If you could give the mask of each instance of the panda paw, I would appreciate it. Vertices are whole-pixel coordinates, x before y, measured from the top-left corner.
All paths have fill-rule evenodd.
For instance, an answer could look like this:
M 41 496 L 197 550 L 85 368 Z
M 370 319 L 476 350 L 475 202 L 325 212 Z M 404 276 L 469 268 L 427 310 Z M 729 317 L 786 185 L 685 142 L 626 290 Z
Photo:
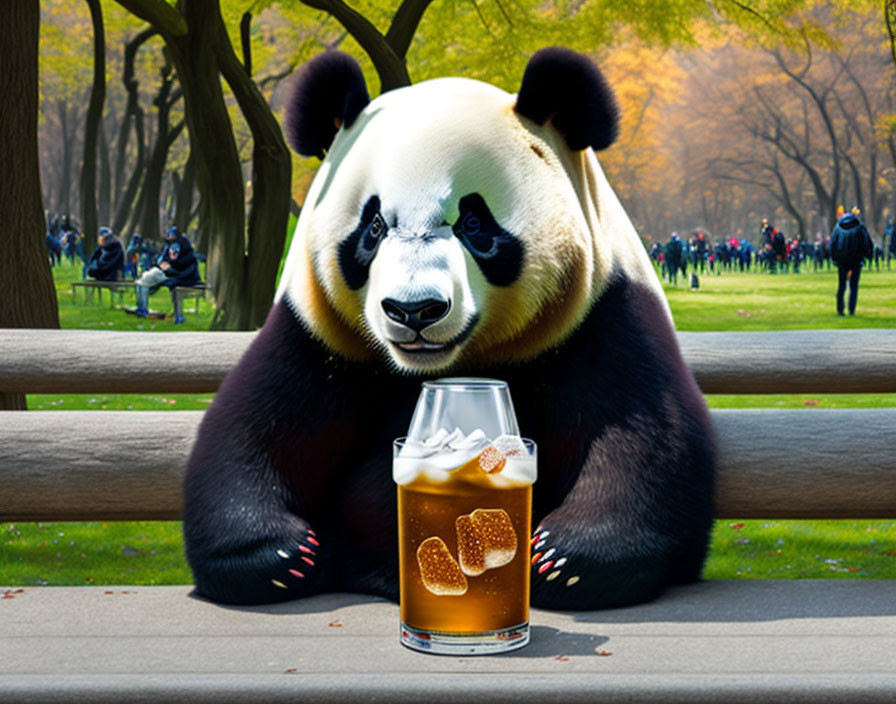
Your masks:
M 276 554 L 278 562 L 282 569 L 280 574 L 271 579 L 271 583 L 276 587 L 290 591 L 301 590 L 307 583 L 319 581 L 315 579 L 320 572 L 318 553 L 320 546 L 319 540 L 314 530 L 306 528 L 296 543 L 288 547 L 276 548 Z
M 531 542 L 532 587 L 534 591 L 541 585 L 553 587 L 572 588 L 581 581 L 581 576 L 575 573 L 575 565 L 570 563 L 570 557 L 563 549 L 562 545 L 552 539 L 552 532 L 540 526 L 535 530 Z

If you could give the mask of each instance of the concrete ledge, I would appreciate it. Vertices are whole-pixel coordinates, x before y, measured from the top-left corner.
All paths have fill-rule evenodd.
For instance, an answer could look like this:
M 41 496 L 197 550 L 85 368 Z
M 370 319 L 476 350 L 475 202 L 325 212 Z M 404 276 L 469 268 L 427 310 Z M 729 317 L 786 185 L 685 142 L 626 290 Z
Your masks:
M 710 582 L 673 589 L 654 604 L 602 612 L 563 613 L 532 611 L 533 641 L 526 649 L 502 656 L 456 658 L 415 653 L 398 644 L 398 606 L 385 601 L 357 595 L 330 595 L 273 606 L 245 608 L 220 607 L 193 597 L 188 587 L 121 587 L 29 588 L 0 602 L 0 701 L 5 702 L 206 702 L 426 701 L 431 702 L 579 701 L 736 702 L 896 702 L 896 580 L 746 581 Z

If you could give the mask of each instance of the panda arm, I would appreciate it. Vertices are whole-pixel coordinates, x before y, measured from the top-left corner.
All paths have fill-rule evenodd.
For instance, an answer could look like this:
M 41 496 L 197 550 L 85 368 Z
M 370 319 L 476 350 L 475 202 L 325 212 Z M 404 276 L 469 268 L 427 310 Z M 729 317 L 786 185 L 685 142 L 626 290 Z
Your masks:
M 226 379 L 205 416 L 190 459 L 184 490 L 184 534 L 187 554 L 199 593 L 216 601 L 231 603 L 261 603 L 295 598 L 331 588 L 333 559 L 324 507 L 329 478 L 339 474 L 351 450 L 350 443 L 339 442 L 338 433 L 355 433 L 352 417 L 356 415 L 337 387 L 338 378 L 327 386 L 326 351 L 306 334 L 282 300 L 275 307 L 245 356 Z
M 565 457 L 558 467 L 542 467 L 540 480 L 553 492 L 537 509 L 546 514 L 534 534 L 532 603 L 545 608 L 588 609 L 613 607 L 642 602 L 657 597 L 666 584 L 692 581 L 700 575 L 712 522 L 714 447 L 707 411 L 695 383 L 683 361 L 670 323 L 653 291 L 621 279 L 609 288 L 578 332 L 551 365 L 544 406 L 545 456 Z

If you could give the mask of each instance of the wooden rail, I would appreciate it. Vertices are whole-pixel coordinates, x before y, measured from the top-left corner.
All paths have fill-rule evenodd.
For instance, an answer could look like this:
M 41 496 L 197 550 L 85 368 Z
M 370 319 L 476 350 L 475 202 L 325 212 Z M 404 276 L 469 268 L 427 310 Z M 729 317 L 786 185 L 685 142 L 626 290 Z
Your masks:
M 0 392 L 25 393 L 198 393 L 213 392 L 253 339 L 255 333 L 157 333 L 67 330 L 4 330 L 0 330 Z M 896 329 L 828 330 L 745 333 L 678 333 L 683 354 L 705 394 L 828 393 L 896 393 Z M 160 372 L 160 360 L 177 357 L 179 363 Z
M 143 520 L 180 518 L 181 485 L 190 449 L 203 413 L 199 411 L 114 411 L 22 412 L 0 412 L 0 522 L 51 520 Z M 721 450 L 716 505 L 718 518 L 876 518 L 896 516 L 896 408 L 867 410 L 716 410 L 712 414 Z

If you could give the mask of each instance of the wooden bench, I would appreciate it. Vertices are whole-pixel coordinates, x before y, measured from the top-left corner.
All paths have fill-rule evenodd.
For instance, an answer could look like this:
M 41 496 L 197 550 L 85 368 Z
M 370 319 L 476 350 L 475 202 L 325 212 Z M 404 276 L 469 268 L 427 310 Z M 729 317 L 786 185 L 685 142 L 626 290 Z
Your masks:
M 120 306 L 123 301 L 123 296 L 125 292 L 134 290 L 135 282 L 131 281 L 110 281 L 83 280 L 71 282 L 72 303 L 76 303 L 76 293 L 78 288 L 83 289 L 84 293 L 83 300 L 85 304 L 92 302 L 94 291 L 100 303 L 102 303 L 102 291 L 107 289 L 110 293 L 110 308 L 114 306 L 114 297 L 117 292 Z
M 85 280 L 71 282 L 72 302 L 76 303 L 76 290 L 80 288 L 84 289 L 84 304 L 92 302 L 93 293 L 96 292 L 100 303 L 102 303 L 102 290 L 110 290 L 110 308 L 114 306 L 114 296 L 117 292 L 119 305 L 123 305 L 123 297 L 126 292 L 133 292 L 136 286 L 136 281 L 106 281 Z M 173 289 L 180 303 L 190 298 L 194 299 L 193 313 L 198 313 L 199 300 L 206 298 L 207 284 L 200 283 L 192 286 L 178 286 Z
M 26 587 L 0 602 L 0 702 L 239 701 L 424 701 L 433 702 L 508 701 L 809 702 L 896 702 L 896 580 L 714 581 L 672 589 L 654 603 L 626 609 L 576 613 L 532 612 L 533 640 L 524 650 L 503 656 L 454 658 L 413 653 L 398 644 L 398 610 L 394 604 L 360 595 L 330 595 L 273 606 L 238 608 L 217 606 L 191 596 L 189 587 Z M 0 412 L 0 522 L 47 520 L 164 520 L 180 516 L 182 475 L 202 412 L 103 412 L 102 439 L 94 436 L 97 412 L 70 411 L 60 424 L 60 412 Z M 716 512 L 719 518 L 896 518 L 896 409 L 806 410 L 713 410 L 721 453 Z M 154 333 L 152 347 L 137 332 L 0 330 L 0 390 L 23 393 L 212 392 L 252 339 L 252 333 Z M 686 357 L 705 393 L 896 393 L 896 330 L 678 334 Z M 98 375 L 95 349 L 108 351 L 109 367 Z M 174 353 L 180 362 L 160 376 L 157 364 Z

